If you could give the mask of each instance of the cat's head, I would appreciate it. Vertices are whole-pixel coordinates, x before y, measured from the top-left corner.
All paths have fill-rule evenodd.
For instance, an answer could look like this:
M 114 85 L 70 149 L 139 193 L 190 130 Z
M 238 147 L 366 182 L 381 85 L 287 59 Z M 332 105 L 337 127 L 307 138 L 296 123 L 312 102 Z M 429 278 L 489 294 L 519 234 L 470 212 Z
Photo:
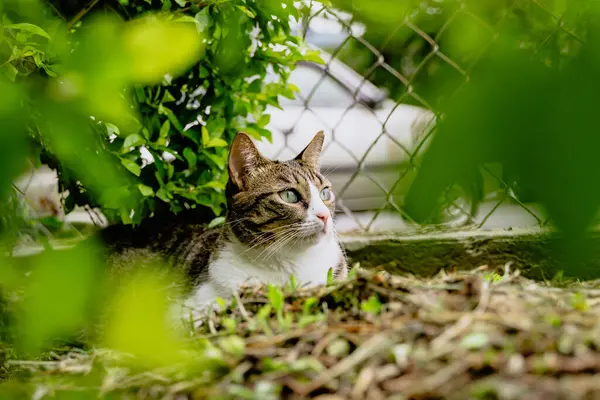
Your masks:
M 229 213 L 228 222 L 232 231 L 241 242 L 254 246 L 268 245 L 277 242 L 282 244 L 309 243 L 334 233 L 333 219 L 335 207 L 335 197 L 330 183 L 320 172 L 320 157 L 324 141 L 323 131 L 317 133 L 308 145 L 296 158 L 286 161 L 273 161 L 266 158 L 260 153 L 249 136 L 244 133 L 238 133 L 232 144 L 229 159 L 229 179 L 227 197 Z

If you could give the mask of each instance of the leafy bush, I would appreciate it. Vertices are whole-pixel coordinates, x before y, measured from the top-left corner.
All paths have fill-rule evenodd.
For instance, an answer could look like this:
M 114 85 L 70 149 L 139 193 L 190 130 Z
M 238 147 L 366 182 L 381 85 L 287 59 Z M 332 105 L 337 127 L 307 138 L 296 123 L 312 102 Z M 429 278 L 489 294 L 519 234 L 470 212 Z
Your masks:
M 99 3 L 49 1 L 47 7 L 32 1 L 11 0 L 0 6 L 1 27 L 0 34 L 0 120 L 2 124 L 3 156 L 0 180 L 5 194 L 10 181 L 25 168 L 25 156 L 58 169 L 61 190 L 66 191 L 66 212 L 78 205 L 100 206 L 110 222 L 136 223 L 150 216 L 166 216 L 199 206 L 213 216 L 223 213 L 227 146 L 236 131 L 244 130 L 256 138 L 269 138 L 267 106 L 278 106 L 278 96 L 293 96 L 295 88 L 285 82 L 296 61 L 315 55 L 304 50 L 299 39 L 290 35 L 290 20 L 297 12 L 292 1 L 235 0 L 231 1 L 140 0 Z M 266 81 L 268 71 L 275 78 Z

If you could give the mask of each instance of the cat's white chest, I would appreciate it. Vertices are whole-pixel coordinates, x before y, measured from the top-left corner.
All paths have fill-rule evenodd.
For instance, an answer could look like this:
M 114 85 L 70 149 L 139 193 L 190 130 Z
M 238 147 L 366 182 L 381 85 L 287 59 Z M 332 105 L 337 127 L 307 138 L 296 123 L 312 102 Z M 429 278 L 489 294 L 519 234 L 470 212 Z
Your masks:
M 259 251 L 250 253 L 243 247 L 234 243 L 227 244 L 220 252 L 216 260 L 211 263 L 209 270 L 209 281 L 199 287 L 188 301 L 189 306 L 203 307 L 213 303 L 216 297 L 230 298 L 233 293 L 243 284 L 249 285 L 258 283 L 271 284 L 282 286 L 288 283 L 293 275 L 300 286 L 312 286 L 326 283 L 329 269 L 336 267 L 340 262 L 343 256 L 335 237 L 331 234 L 310 247 L 303 248 L 293 247 L 280 250 L 277 254 L 268 256 Z
M 210 265 L 210 277 L 221 285 L 234 289 L 245 283 L 251 283 L 256 281 L 269 284 L 284 285 L 288 283 L 293 274 L 296 278 L 297 282 L 302 285 L 316 285 L 326 283 L 328 271 L 339 263 L 341 256 L 341 251 L 334 237 L 329 236 L 324 238 L 316 244 L 306 248 L 293 247 L 279 250 L 275 255 L 262 254 L 259 250 L 249 254 L 239 248 L 234 244 L 228 244 L 221 252 L 219 257 Z

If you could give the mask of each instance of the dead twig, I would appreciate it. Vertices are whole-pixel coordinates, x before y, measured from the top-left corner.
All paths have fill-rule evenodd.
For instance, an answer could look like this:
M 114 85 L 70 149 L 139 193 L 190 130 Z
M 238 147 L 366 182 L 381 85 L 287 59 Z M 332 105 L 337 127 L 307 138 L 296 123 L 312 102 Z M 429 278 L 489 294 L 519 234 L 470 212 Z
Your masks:
M 321 374 L 308 384 L 298 385 L 296 391 L 298 395 L 305 396 L 322 386 L 334 378 L 339 376 L 353 368 L 367 359 L 376 355 L 385 348 L 389 346 L 389 335 L 386 333 L 381 333 L 370 338 L 351 354 L 334 366 Z

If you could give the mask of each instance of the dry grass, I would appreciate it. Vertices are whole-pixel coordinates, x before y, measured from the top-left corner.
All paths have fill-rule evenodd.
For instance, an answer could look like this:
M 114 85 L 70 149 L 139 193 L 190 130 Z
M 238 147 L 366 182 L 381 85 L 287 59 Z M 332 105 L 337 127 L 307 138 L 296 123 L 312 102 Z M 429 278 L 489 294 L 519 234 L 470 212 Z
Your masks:
M 226 312 L 214 314 L 191 341 L 198 352 L 197 363 L 142 370 L 129 365 L 127 356 L 99 349 L 85 351 L 59 350 L 43 361 L 8 361 L 12 378 L 0 387 L 27 393 L 55 395 L 62 399 L 68 394 L 81 398 L 85 395 L 136 398 L 237 398 L 260 399 L 294 398 L 345 399 L 566 399 L 600 398 L 600 380 L 593 375 L 600 372 L 600 292 L 595 282 L 566 284 L 562 288 L 525 279 L 507 268 L 501 275 L 482 268 L 475 271 L 440 274 L 432 279 L 393 276 L 356 271 L 348 281 L 314 289 L 279 290 L 264 288 L 247 289 Z

